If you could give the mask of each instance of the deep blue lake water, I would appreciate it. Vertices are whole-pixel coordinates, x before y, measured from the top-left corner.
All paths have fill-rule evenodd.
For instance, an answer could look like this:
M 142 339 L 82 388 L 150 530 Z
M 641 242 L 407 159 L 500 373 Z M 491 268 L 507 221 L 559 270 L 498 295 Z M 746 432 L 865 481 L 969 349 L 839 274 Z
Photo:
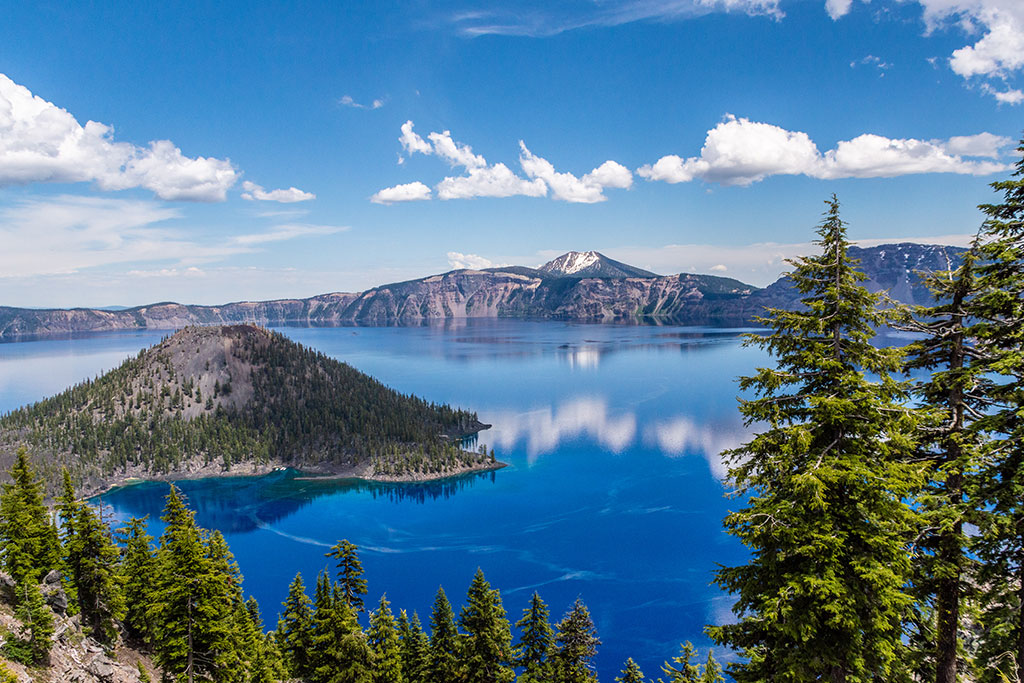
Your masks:
M 731 599 L 710 583 L 716 565 L 743 562 L 745 549 L 722 532 L 720 522 L 732 503 L 725 498 L 719 452 L 742 441 L 745 433 L 736 410 L 736 377 L 766 362 L 761 351 L 742 347 L 736 330 L 483 320 L 433 327 L 278 329 L 292 338 L 346 362 L 397 389 L 475 410 L 492 427 L 479 438 L 510 466 L 494 473 L 425 484 L 390 485 L 300 481 L 285 471 L 259 478 L 212 479 L 181 482 L 201 525 L 223 531 L 245 576 L 245 589 L 259 600 L 267 626 L 273 626 L 292 577 L 301 570 L 308 587 L 327 562 L 323 552 L 341 537 L 359 545 L 373 605 L 385 591 L 394 609 L 417 610 L 425 623 L 438 585 L 443 586 L 457 610 L 477 566 L 500 591 L 512 622 L 518 619 L 536 589 L 559 618 L 578 595 L 589 606 L 602 642 L 597 660 L 601 680 L 610 683 L 629 655 L 653 678 L 683 640 L 692 640 L 704 653 L 709 644 L 702 627 L 730 618 Z M 0 345 L 0 413 L 59 391 L 71 384 L 104 371 L 164 336 L 163 332 L 132 332 Z M 146 483 L 115 490 L 102 498 L 117 520 L 149 514 L 151 534 L 158 535 L 166 484 Z

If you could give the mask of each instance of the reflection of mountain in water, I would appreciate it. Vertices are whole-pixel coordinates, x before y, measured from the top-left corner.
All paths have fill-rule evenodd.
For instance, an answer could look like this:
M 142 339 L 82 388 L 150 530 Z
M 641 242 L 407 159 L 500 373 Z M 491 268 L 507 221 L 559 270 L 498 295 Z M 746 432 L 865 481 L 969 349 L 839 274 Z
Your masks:
M 197 522 L 205 528 L 215 528 L 226 534 L 249 532 L 288 517 L 318 498 L 334 495 L 367 493 L 375 499 L 385 499 L 394 503 L 414 502 L 420 504 L 439 499 L 447 499 L 485 479 L 494 482 L 495 472 L 472 473 L 429 482 L 393 483 L 374 482 L 352 479 L 306 479 L 294 470 L 283 470 L 259 477 L 234 477 L 182 480 L 175 483 L 184 494 L 191 508 L 195 510 Z M 95 500 L 113 508 L 121 518 L 149 516 L 154 520 L 162 513 L 169 484 L 165 482 L 145 482 L 116 489 Z

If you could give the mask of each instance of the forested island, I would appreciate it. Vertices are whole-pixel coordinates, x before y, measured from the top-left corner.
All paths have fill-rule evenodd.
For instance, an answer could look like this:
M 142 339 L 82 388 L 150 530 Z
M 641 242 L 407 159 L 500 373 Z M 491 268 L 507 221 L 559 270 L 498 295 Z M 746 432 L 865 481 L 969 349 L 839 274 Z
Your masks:
M 291 341 L 284 336 L 253 325 L 185 328 L 102 376 L 81 383 L 55 396 L 0 417 L 0 448 L 8 464 L 19 445 L 27 445 L 46 482 L 56 482 L 63 466 L 86 493 L 91 493 L 134 477 L 144 478 L 256 473 L 287 466 L 315 474 L 397 481 L 430 479 L 503 466 L 491 454 L 464 450 L 462 440 L 488 427 L 473 413 L 402 394 L 351 367 Z

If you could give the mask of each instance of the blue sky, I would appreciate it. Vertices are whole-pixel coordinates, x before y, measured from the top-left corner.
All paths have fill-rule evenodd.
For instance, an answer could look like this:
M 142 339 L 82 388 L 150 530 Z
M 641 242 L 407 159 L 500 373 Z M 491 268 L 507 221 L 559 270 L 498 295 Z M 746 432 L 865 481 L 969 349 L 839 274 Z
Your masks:
M 1024 2 L 1011 0 L 663 0 L 491 3 L 458 2 L 217 3 L 147 7 L 134 3 L 8 3 L 0 34 L 0 306 L 134 305 L 161 300 L 207 303 L 352 291 L 465 266 L 537 265 L 566 250 L 595 250 L 658 272 L 714 272 L 763 286 L 784 269 L 782 258 L 806 251 L 826 197 L 838 193 L 853 238 L 870 244 L 901 239 L 962 243 L 981 221 L 975 205 L 994 197 L 986 184 L 1009 174 L 1024 119 Z

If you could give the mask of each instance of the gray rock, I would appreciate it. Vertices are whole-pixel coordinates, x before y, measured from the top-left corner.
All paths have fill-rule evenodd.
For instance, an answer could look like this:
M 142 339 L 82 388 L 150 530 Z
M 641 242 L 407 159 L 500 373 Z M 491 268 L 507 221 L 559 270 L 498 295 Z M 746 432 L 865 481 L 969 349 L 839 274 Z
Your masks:
M 52 570 L 43 578 L 43 584 L 47 586 L 56 584 L 60 584 L 63 577 L 61 573 L 56 570 Z
M 86 667 L 87 671 L 102 681 L 112 681 L 115 673 L 115 668 L 112 662 L 104 655 L 99 655 Z
M 59 582 L 55 584 L 44 584 L 42 588 L 43 595 L 46 602 L 57 614 L 65 614 L 68 606 L 68 600 L 61 584 Z

